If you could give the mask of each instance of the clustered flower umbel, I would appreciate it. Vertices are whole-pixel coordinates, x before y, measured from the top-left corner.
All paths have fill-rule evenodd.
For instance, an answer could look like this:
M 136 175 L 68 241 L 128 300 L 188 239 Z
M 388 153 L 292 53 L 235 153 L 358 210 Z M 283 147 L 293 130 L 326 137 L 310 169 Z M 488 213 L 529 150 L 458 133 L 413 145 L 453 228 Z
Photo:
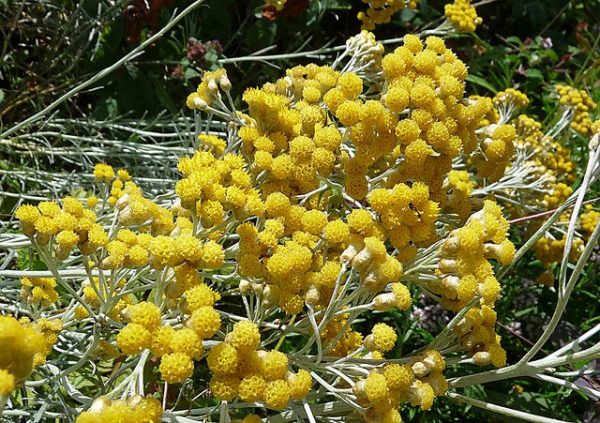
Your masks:
M 570 125 L 572 129 L 583 135 L 591 135 L 593 132 L 593 122 L 590 117 L 591 113 L 598 106 L 596 104 L 587 92 L 575 88 L 567 85 L 557 84 L 556 89 L 559 96 L 559 104 L 563 107 L 568 108 L 573 110 L 573 116 Z
M 30 375 L 33 369 L 41 365 L 45 364 L 47 356 L 51 351 L 58 338 L 58 334 L 62 329 L 62 322 L 57 319 L 40 318 L 34 324 L 25 317 L 18 320 L 11 316 L 0 316 L 0 354 L 0 401 L 7 396 Z
M 362 23 L 360 29 L 370 31 L 375 29 L 377 25 L 386 24 L 390 22 L 393 15 L 406 8 L 415 9 L 418 7 L 420 0 L 361 0 L 368 5 L 368 10 L 359 12 L 357 16 Z M 449 3 L 444 6 L 444 14 L 447 20 L 436 30 L 442 32 L 450 27 L 456 31 L 465 33 L 474 32 L 477 27 L 482 24 L 482 18 L 478 16 L 475 7 L 471 4 L 471 0 L 454 0 L 454 3 Z
M 143 397 L 140 395 L 136 395 L 124 400 L 116 400 L 112 401 L 105 397 L 100 397 L 96 399 L 88 410 L 80 414 L 76 419 L 76 423 L 110 423 L 114 422 L 133 423 L 143 422 L 150 423 L 159 423 L 163 414 L 162 405 L 157 399 L 150 397 Z
M 507 238 L 509 224 L 502 215 L 500 207 L 493 201 L 485 201 L 483 209 L 471 215 L 463 227 L 451 231 L 448 237 L 442 245 L 439 264 L 436 273 L 442 278 L 441 283 L 435 282 L 427 284 L 430 290 L 442 296 L 441 303 L 446 308 L 456 311 L 460 310 L 477 295 L 481 296 L 483 304 L 491 305 L 495 303 L 500 291 L 500 286 L 493 274 L 493 269 L 488 260 L 493 259 L 504 265 L 509 264 L 513 259 L 515 252 L 514 246 Z
M 595 132 L 600 126 L 596 127 L 591 117 L 596 110 L 596 105 L 585 91 L 559 84 L 557 88 L 559 103 L 564 110 L 563 116 L 557 124 L 559 129 L 542 133 L 542 124 L 526 114 L 520 114 L 515 117 L 516 112 L 526 107 L 528 103 L 526 95 L 519 91 L 511 88 L 498 93 L 494 98 L 494 104 L 497 108 L 498 116 L 490 121 L 498 123 L 505 122 L 501 126 L 516 133 L 514 145 L 517 158 L 506 170 L 506 175 L 510 176 L 514 170 L 520 171 L 525 170 L 525 179 L 521 173 L 523 189 L 510 189 L 500 193 L 512 197 L 516 202 L 506 204 L 507 209 L 514 217 L 521 217 L 525 214 L 551 210 L 560 206 L 573 192 L 570 186 L 576 178 L 575 165 L 570 159 L 570 150 L 555 139 L 560 132 L 562 125 L 569 123 L 573 131 L 584 136 Z M 565 212 L 559 219 L 555 226 L 551 227 L 534 245 L 533 251 L 546 269 L 538 278 L 538 282 L 552 286 L 554 279 L 552 265 L 561 259 L 566 241 L 564 234 L 570 218 L 570 212 Z M 590 218 L 594 216 L 595 211 L 591 209 L 582 215 L 570 254 L 570 260 L 576 260 L 583 250 L 585 237 L 590 235 L 585 229 Z M 538 220 L 527 224 L 530 230 L 536 230 L 542 223 Z
M 365 415 L 365 421 L 369 423 L 383 422 L 390 423 L 402 421 L 398 408 L 401 403 L 409 403 L 413 406 L 418 406 L 422 410 L 428 410 L 432 407 L 435 397 L 445 395 L 448 385 L 442 373 L 445 368 L 445 360 L 438 351 L 431 350 L 413 358 L 408 364 L 387 364 L 370 372 L 367 377 L 356 383 L 353 388 L 358 403 L 367 408 Z
M 454 2 L 450 4 L 445 4 L 444 9 L 445 15 L 449 22 L 460 32 L 474 32 L 477 26 L 479 26 L 482 22 L 482 18 L 478 16 L 475 7 L 473 7 L 470 0 L 454 0 Z
M 290 68 L 280 80 L 244 91 L 245 112 L 227 109 L 231 84 L 224 69 L 205 73 L 197 90 L 186 99 L 188 108 L 229 118 L 227 140 L 213 134 L 198 134 L 196 152 L 179 160 L 180 175 L 171 203 L 149 200 L 127 172 L 100 163 L 95 167 L 96 193 L 85 200 L 73 198 L 18 207 L 16 213 L 24 232 L 51 260 L 80 259 L 89 276 L 82 281 L 81 301 L 74 314 L 82 325 L 99 323 L 110 328 L 92 360 L 147 356 L 158 365 L 150 377 L 174 385 L 211 373 L 203 383 L 212 397 L 230 404 L 251 403 L 261 412 L 245 416 L 243 422 L 254 422 L 270 410 L 284 410 L 294 401 L 323 398 L 333 388 L 337 398 L 359 408 L 367 422 L 401 422 L 398 406 L 407 403 L 427 411 L 446 388 L 444 355 L 436 349 L 404 357 L 401 364 L 385 362 L 384 356 L 394 350 L 398 336 L 393 325 L 374 321 L 369 334 L 363 335 L 354 324 L 358 314 L 369 309 L 377 319 L 392 308 L 408 314 L 415 291 L 426 294 L 454 313 L 471 303 L 472 307 L 453 330 L 454 350 L 469 355 L 475 365 L 503 367 L 506 358 L 495 330 L 494 304 L 501 292 L 492 263 L 509 264 L 515 248 L 507 238 L 508 223 L 496 201 L 474 197 L 481 189 L 502 178 L 513 162 L 515 146 L 537 149 L 536 159 L 550 170 L 566 168 L 569 163 L 542 153 L 547 141 L 532 118 L 511 116 L 527 102 L 516 90 L 506 90 L 495 98 L 465 97 L 466 65 L 437 37 L 404 36 L 404 44 L 386 56 L 372 34 L 365 31 L 348 43 L 351 65 L 342 69 L 312 64 Z M 23 297 L 44 305 L 54 300 L 51 281 L 23 280 Z M 98 402 L 84 418 L 99 418 L 112 410 L 134 410 L 146 400 L 136 397 L 128 402 Z M 347 357 L 368 360 L 369 366 L 344 367 L 334 374 L 321 361 Z M 289 334 L 306 336 L 307 345 L 284 342 Z M 361 62 L 354 53 L 365 50 Z
M 414 9 L 418 8 L 419 0 L 362 0 L 362 2 L 368 5 L 368 9 L 364 12 L 359 12 L 357 16 L 360 21 L 362 22 L 361 29 L 371 31 L 375 29 L 376 25 L 388 23 L 391 21 L 391 17 L 397 12 L 406 8 Z
M 277 350 L 268 350 L 259 349 L 261 339 L 257 325 L 249 321 L 240 321 L 235 324 L 232 331 L 227 334 L 223 342 L 218 344 L 210 350 L 207 359 L 207 364 L 213 375 L 209 385 L 212 392 L 217 397 L 227 401 L 233 401 L 236 397 L 245 402 L 261 402 L 268 408 L 274 410 L 282 410 L 286 408 L 290 400 L 300 400 L 306 397 L 310 391 L 312 383 L 312 379 L 308 371 L 301 369 L 296 372 L 290 370 L 288 356 Z

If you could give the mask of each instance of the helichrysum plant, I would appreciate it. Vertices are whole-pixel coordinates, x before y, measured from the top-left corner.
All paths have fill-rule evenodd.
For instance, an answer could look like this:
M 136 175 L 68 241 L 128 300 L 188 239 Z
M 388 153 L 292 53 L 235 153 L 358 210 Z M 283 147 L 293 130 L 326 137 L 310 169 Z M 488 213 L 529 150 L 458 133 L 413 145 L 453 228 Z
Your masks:
M 48 270 L 24 271 L 0 323 L 0 396 L 7 418 L 20 415 L 19 407 L 36 390 L 52 399 L 40 414 L 57 420 L 67 411 L 76 422 L 304 421 L 398 423 L 410 408 L 430 411 L 444 397 L 514 417 L 557 421 L 462 396 L 461 387 L 527 375 L 569 387 L 569 380 L 551 375 L 559 367 L 600 357 L 598 346 L 578 351 L 578 340 L 541 359 L 535 357 L 560 319 L 574 285 L 599 236 L 599 213 L 591 207 L 577 220 L 586 190 L 598 177 L 598 125 L 592 118 L 596 106 L 586 93 L 563 85 L 556 88 L 562 116 L 546 133 L 538 121 L 519 112 L 528 105 L 527 95 L 511 87 L 492 98 L 466 95 L 468 68 L 438 36 L 405 35 L 400 46 L 388 54 L 372 33 L 364 31 L 348 40 L 345 51 L 330 65 L 308 64 L 287 69 L 278 80 L 244 90 L 240 108 L 231 96 L 232 84 L 224 68 L 207 73 L 186 102 L 198 122 L 193 152 L 178 159 L 179 180 L 158 196 L 144 192 L 127 170 L 100 163 L 94 167 L 95 188 L 92 195 L 20 205 L 14 213 L 23 234 L 19 245 L 40 259 Z M 558 286 L 557 313 L 540 339 L 520 362 L 510 364 L 496 329 L 496 303 L 503 290 L 500 276 L 531 247 L 548 268 L 541 281 Z M 426 347 L 396 354 L 398 342 L 410 335 L 393 325 L 390 312 L 409 315 L 419 295 L 427 295 L 454 318 Z M 571 188 L 576 173 L 568 151 L 556 138 L 569 128 L 591 138 L 590 163 L 577 190 Z M 454 31 L 471 32 L 481 22 L 469 1 L 458 1 L 446 7 L 446 16 Z M 526 220 L 528 237 L 518 253 L 511 239 L 509 220 L 558 208 L 547 224 Z M 359 16 L 365 29 L 388 20 L 392 12 L 417 2 L 369 2 L 368 12 Z M 202 129 L 213 119 L 227 123 L 219 133 Z M 71 402 L 61 409 L 57 394 Z

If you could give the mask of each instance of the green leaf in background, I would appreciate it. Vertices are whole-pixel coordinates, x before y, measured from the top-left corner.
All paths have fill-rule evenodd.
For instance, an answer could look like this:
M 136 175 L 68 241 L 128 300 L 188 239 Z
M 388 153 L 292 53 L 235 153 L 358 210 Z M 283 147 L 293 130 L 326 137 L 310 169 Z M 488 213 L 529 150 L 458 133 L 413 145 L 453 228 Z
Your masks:
M 541 81 L 545 80 L 544 79 L 544 76 L 542 72 L 538 69 L 533 69 L 531 68 L 527 70 L 527 78 L 536 80 Z
M 264 19 L 261 19 L 256 21 L 252 24 L 244 41 L 248 48 L 253 51 L 256 51 L 269 46 L 273 44 L 274 37 L 277 30 L 277 24 L 274 22 L 270 22 Z
M 175 103 L 169 94 L 167 90 L 160 79 L 154 74 L 150 74 L 148 77 L 152 84 L 154 89 L 154 93 L 159 101 L 159 107 L 161 106 L 166 109 L 171 113 L 177 113 L 180 107 L 177 105 Z
M 28 248 L 21 250 L 17 256 L 17 266 L 19 270 L 27 270 L 36 271 L 47 270 L 47 266 L 44 262 L 40 260 L 39 256 L 36 254 L 32 248 Z
M 481 77 L 478 76 L 473 74 L 469 74 L 466 79 L 469 82 L 484 88 L 494 94 L 498 91 L 487 81 Z

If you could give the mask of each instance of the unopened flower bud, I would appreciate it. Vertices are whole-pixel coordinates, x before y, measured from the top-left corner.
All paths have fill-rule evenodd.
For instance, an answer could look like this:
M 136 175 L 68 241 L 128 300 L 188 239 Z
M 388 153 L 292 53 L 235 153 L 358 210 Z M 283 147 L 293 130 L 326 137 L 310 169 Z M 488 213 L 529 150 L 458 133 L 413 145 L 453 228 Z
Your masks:
M 460 282 L 460 278 L 456 276 L 451 275 L 442 279 L 441 284 L 444 289 L 444 295 L 449 299 L 456 299 L 458 296 L 458 289 Z
M 95 399 L 89 409 L 89 412 L 94 413 L 98 413 L 103 411 L 103 410 L 111 405 L 111 401 L 108 398 L 104 397 L 100 397 L 96 399 Z
M 115 204 L 116 207 L 120 210 L 121 210 L 126 207 L 129 199 L 129 194 L 126 193 L 119 198 Z
M 370 404 L 370 403 L 366 394 L 365 389 L 365 384 L 366 384 L 365 380 L 360 380 L 354 384 L 353 389 L 353 393 L 356 397 L 357 401 L 360 405 L 366 406 Z
M 449 254 L 455 254 L 459 251 L 460 245 L 458 238 L 455 236 L 451 236 L 444 242 L 442 248 L 444 253 Z
M 340 256 L 340 260 L 343 262 L 350 262 L 362 248 L 362 244 L 361 246 L 358 242 L 351 242 L 345 250 L 344 250 Z
M 475 353 L 472 358 L 475 365 L 480 366 L 486 366 L 490 364 L 491 362 L 491 356 L 489 352 L 485 351 L 481 351 L 476 353 Z
M 375 310 L 382 311 L 386 311 L 396 306 L 396 299 L 393 293 L 384 293 L 376 296 L 373 301 L 373 305 Z
M 127 405 L 130 407 L 135 407 L 142 401 L 144 397 L 138 394 L 131 397 L 127 400 Z
M 241 294 L 245 295 L 249 295 L 253 294 L 252 283 L 246 279 L 242 279 L 239 284 L 239 289 Z
M 217 83 L 215 79 L 211 78 L 209 80 L 207 85 L 210 92 L 215 93 L 218 91 L 218 87 Z
M 252 283 L 252 288 L 254 292 L 256 295 L 260 295 L 263 293 L 265 285 L 262 283 Z
M 263 291 L 263 300 L 262 302 L 264 307 L 269 307 L 274 305 L 277 304 L 279 298 L 278 291 L 271 286 L 269 285 L 265 285 Z
M 219 84 L 222 90 L 226 92 L 228 92 L 231 90 L 232 86 L 231 82 L 230 81 L 226 75 L 224 75 L 220 78 L 219 83 Z
M 194 108 L 201 111 L 206 111 L 208 107 L 208 103 L 199 97 L 197 97 L 193 99 Z M 216 82 L 215 85 L 216 87 Z
M 50 240 L 50 235 L 41 233 L 37 233 L 35 236 L 35 240 L 36 242 L 39 246 L 43 246 L 47 245 Z
M 510 264 L 514 258 L 515 252 L 515 248 L 513 243 L 508 240 L 504 240 L 501 244 L 496 244 L 488 243 L 484 244 L 484 253 L 486 257 L 497 259 L 501 264 L 506 265 Z
M 412 367 L 413 373 L 418 377 L 422 377 L 426 376 L 429 372 L 430 370 L 426 365 L 425 363 L 421 362 L 417 362 L 412 365 Z
M 314 287 L 309 288 L 305 295 L 305 299 L 306 303 L 313 305 L 318 304 L 320 299 L 320 295 L 319 291 L 316 287 L 312 286 Z
M 440 272 L 449 274 L 454 273 L 457 271 L 458 267 L 457 263 L 455 260 L 449 259 L 441 259 L 439 263 L 438 268 Z

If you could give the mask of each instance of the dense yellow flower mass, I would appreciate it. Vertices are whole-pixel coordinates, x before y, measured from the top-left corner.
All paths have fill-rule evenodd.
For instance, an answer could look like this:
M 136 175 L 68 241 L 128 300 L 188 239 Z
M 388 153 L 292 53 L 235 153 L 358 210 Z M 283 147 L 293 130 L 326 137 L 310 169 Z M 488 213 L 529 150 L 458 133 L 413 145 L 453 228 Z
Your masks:
M 15 214 L 25 235 L 52 266 L 68 270 L 80 264 L 76 285 L 58 277 L 22 278 L 21 291 L 24 302 L 44 308 L 60 302 L 57 286 L 74 290 L 71 324 L 98 328 L 90 360 L 122 364 L 129 372 L 123 400 L 97 399 L 76 421 L 159 421 L 163 408 L 154 398 L 125 395 L 143 391 L 144 377 L 155 387 L 173 385 L 182 390 L 200 386 L 213 404 L 254 408 L 234 415 L 239 422 L 256 423 L 261 415 L 310 406 L 329 396 L 348 405 L 367 422 L 401 422 L 400 406 L 408 405 L 428 411 L 449 386 L 444 375 L 447 362 L 503 368 L 507 357 L 495 328 L 497 317 L 493 307 L 502 292 L 496 269 L 511 264 L 515 255 L 505 212 L 518 217 L 559 206 L 571 195 L 575 169 L 567 150 L 532 117 L 520 113 L 530 102 L 524 93 L 510 87 L 493 97 L 466 96 L 467 66 L 436 36 L 405 35 L 402 44 L 387 55 L 372 33 L 364 31 L 347 41 L 347 50 L 332 67 L 311 63 L 287 69 L 280 79 L 242 92 L 243 111 L 236 110 L 230 95 L 231 83 L 224 68 L 204 73 L 197 90 L 187 97 L 187 108 L 227 121 L 221 132 L 194 134 L 194 150 L 178 160 L 179 179 L 164 196 L 143 191 L 127 171 L 101 163 L 94 168 L 95 191 L 85 198 L 66 197 L 62 200 L 20 205 Z M 0 339 L 15 339 L 0 366 L 0 394 L 6 395 L 50 354 L 62 328 L 62 320 L 40 318 L 33 324 L 9 318 L 0 318 Z M 442 340 L 417 352 L 397 351 L 402 338 L 393 316 L 410 313 L 415 295 L 425 294 L 451 313 L 462 313 Z M 562 87 L 558 91 L 573 128 L 582 134 L 591 131 L 591 99 L 578 91 Z M 416 6 L 416 2 L 369 1 L 369 11 L 359 16 L 365 29 L 387 21 L 397 9 Z M 470 32 L 481 23 L 469 1 L 459 0 L 446 7 L 446 18 L 461 31 Z M 540 259 L 548 266 L 562 251 L 565 241 L 549 232 L 534 247 Z M 589 235 L 600 216 L 592 207 L 581 217 L 581 230 Z M 580 254 L 583 242 L 579 237 L 571 254 Z M 372 312 L 372 323 L 361 318 L 364 311 Z
M 368 9 L 364 12 L 358 12 L 358 19 L 362 22 L 361 29 L 370 31 L 375 29 L 376 25 L 389 23 L 393 14 L 405 8 L 409 8 L 413 9 L 418 8 L 419 0 L 361 0 L 368 5 Z
M 593 123 L 590 117 L 590 113 L 595 109 L 597 105 L 589 95 L 587 92 L 565 85 L 559 84 L 555 87 L 559 96 L 559 102 L 561 106 L 571 109 L 573 114 L 572 120 L 570 125 L 572 129 L 584 135 L 588 135 L 592 134 L 592 125 Z
M 435 397 L 445 395 L 448 385 L 442 373 L 446 366 L 444 359 L 438 351 L 432 350 L 413 358 L 409 364 L 387 364 L 370 372 L 366 378 L 361 380 L 355 384 L 353 390 L 359 403 L 368 409 L 365 415 L 365 422 L 395 421 L 402 422 L 397 407 L 402 403 L 409 403 L 413 406 L 417 406 L 424 410 L 428 410 L 432 407 Z
M 475 8 L 471 4 L 471 0 L 454 0 L 453 4 L 446 4 L 444 10 L 446 18 L 461 32 L 474 32 L 477 26 L 478 26 L 482 23 L 482 19 L 478 16 Z
M 9 395 L 14 388 L 28 377 L 34 368 L 44 363 L 53 346 L 57 339 L 56 333 L 60 331 L 62 327 L 60 321 L 41 319 L 35 323 L 31 323 L 25 318 L 18 320 L 11 316 L 0 316 L 0 353 L 0 397 Z
M 248 321 L 240 321 L 235 324 L 232 331 L 227 334 L 224 342 L 218 344 L 211 349 L 207 358 L 208 368 L 214 373 L 209 386 L 216 397 L 227 401 L 231 401 L 238 397 L 241 401 L 252 402 L 260 401 L 264 403 L 267 408 L 275 410 L 285 410 L 290 400 L 301 400 L 309 394 L 312 384 L 312 379 L 309 373 L 302 368 L 296 372 L 289 369 L 289 360 L 286 354 L 276 350 L 266 350 L 258 349 L 260 342 L 260 336 L 257 325 Z
M 95 400 L 88 411 L 82 413 L 76 418 L 76 423 L 117 422 L 132 423 L 136 422 L 156 423 L 160 422 L 163 411 L 160 401 L 151 397 L 143 397 L 139 395 L 135 395 L 126 400 L 116 400 L 112 401 L 104 397 L 100 397 Z
M 57 284 L 56 280 L 53 278 L 28 278 L 26 277 L 21 279 L 21 283 L 22 287 L 21 292 L 21 296 L 29 303 L 40 304 L 44 306 L 54 303 L 58 300 L 59 296 L 55 289 Z
M 436 272 L 441 279 L 441 283 L 428 283 L 429 289 L 442 296 L 441 303 L 447 308 L 457 311 L 463 308 L 476 295 L 480 295 L 484 304 L 493 305 L 498 297 L 500 290 L 500 285 L 493 275 L 493 271 L 488 259 L 493 259 L 505 265 L 512 261 L 515 251 L 514 245 L 507 239 L 509 225 L 497 204 L 490 201 L 486 201 L 482 210 L 470 216 L 464 226 L 451 232 L 442 246 L 441 259 Z

